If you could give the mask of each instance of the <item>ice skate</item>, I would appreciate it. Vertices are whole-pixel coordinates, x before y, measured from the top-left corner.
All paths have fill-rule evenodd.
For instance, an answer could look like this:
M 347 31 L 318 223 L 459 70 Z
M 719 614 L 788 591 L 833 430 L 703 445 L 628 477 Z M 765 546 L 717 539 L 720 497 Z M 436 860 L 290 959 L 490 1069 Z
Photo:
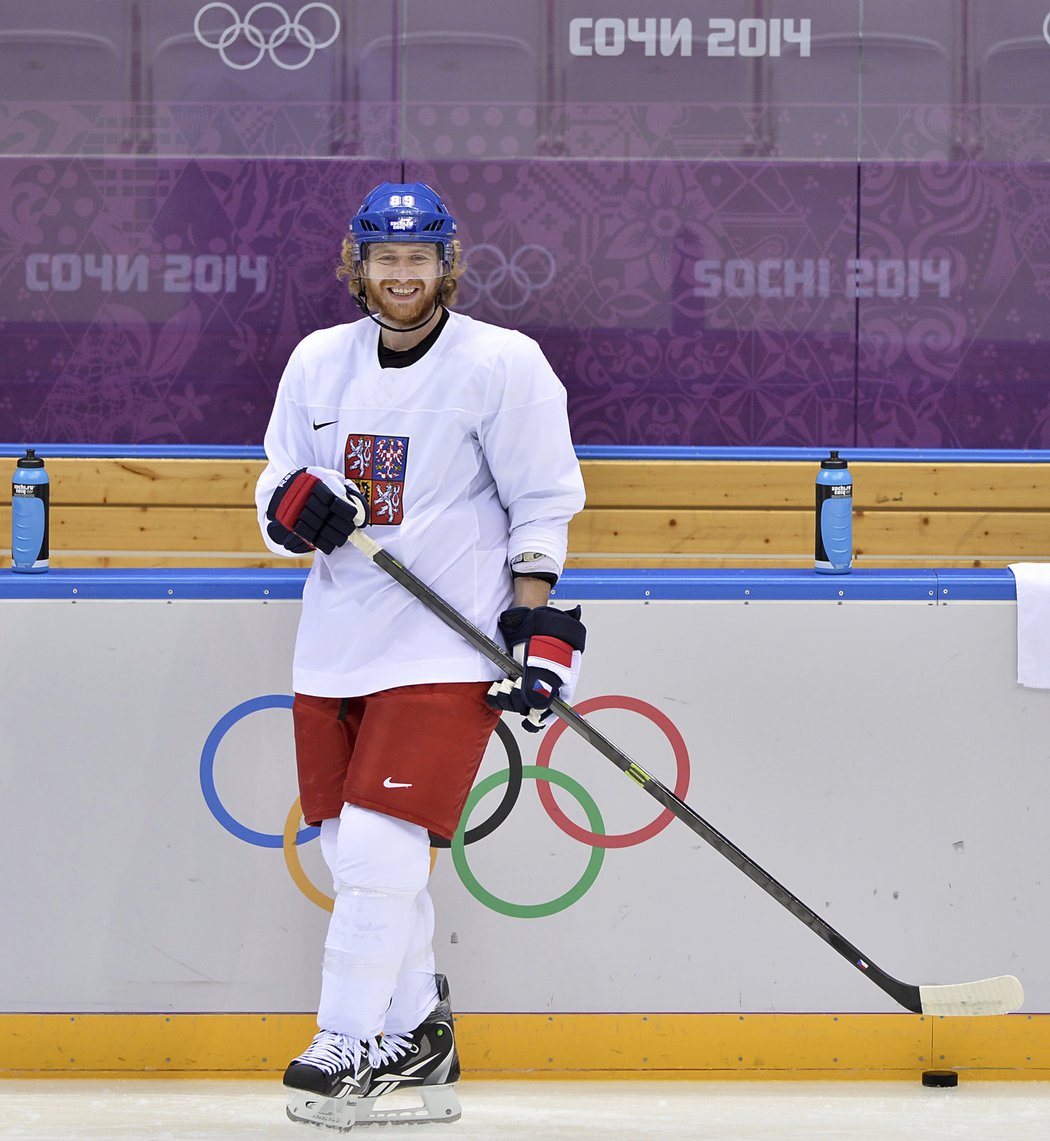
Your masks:
M 452 1085 L 460 1078 L 460 1066 L 455 1044 L 453 1021 L 447 981 L 443 975 L 436 975 L 439 1003 L 418 1027 L 407 1035 L 387 1034 L 380 1039 L 378 1062 L 373 1069 L 369 1092 L 359 1098 L 356 1124 L 450 1122 L 460 1119 L 461 1107 Z M 387 1096 L 396 1093 L 413 1093 L 417 1104 L 396 1105 L 387 1101 Z
M 289 1064 L 284 1074 L 283 1083 L 288 1089 L 287 1114 L 292 1121 L 346 1133 L 354 1126 L 359 1097 L 368 1090 L 371 1082 L 374 1045 L 342 1034 L 322 1030 L 316 1035 L 307 1050 Z

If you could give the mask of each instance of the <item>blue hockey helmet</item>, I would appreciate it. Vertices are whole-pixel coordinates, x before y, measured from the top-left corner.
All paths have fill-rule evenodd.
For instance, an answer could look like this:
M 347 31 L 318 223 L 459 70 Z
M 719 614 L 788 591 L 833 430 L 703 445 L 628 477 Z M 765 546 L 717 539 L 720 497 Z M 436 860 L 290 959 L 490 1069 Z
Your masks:
M 436 192 L 425 183 L 419 182 L 401 184 L 385 182 L 371 190 L 349 224 L 354 242 L 354 261 L 362 261 L 364 254 L 364 246 L 373 242 L 432 242 L 439 245 L 441 260 L 451 265 L 454 259 L 453 240 L 457 227 L 454 219 Z

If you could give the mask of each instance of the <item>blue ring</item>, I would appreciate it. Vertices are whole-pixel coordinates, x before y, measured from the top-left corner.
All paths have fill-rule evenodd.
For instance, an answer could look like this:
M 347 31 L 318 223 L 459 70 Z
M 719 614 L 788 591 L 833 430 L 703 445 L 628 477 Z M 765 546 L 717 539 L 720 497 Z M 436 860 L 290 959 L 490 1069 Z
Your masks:
M 239 721 L 250 714 L 264 709 L 277 708 L 292 709 L 293 698 L 287 695 L 272 694 L 251 699 L 236 706 L 221 717 L 208 735 L 202 751 L 200 765 L 200 784 L 205 801 L 216 820 L 235 837 L 253 845 L 266 848 L 283 848 L 284 840 L 282 833 L 266 833 L 255 831 L 240 823 L 228 812 L 218 796 L 214 780 L 214 768 L 217 749 L 225 734 Z M 320 832 L 319 827 L 305 827 L 296 833 L 295 844 L 299 845 L 314 839 Z

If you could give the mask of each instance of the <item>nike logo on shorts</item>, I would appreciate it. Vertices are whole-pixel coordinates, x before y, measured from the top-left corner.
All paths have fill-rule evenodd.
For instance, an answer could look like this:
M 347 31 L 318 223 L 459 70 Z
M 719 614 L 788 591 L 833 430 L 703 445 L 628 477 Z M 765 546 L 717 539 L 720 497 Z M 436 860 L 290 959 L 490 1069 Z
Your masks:
M 315 420 L 313 423 L 313 430 L 317 431 L 325 427 L 330 426 L 339 422 L 336 420 L 320 423 Z
M 388 776 L 383 783 L 383 787 L 390 789 L 399 788 L 409 788 L 413 787 L 411 783 L 401 783 L 395 782 Z

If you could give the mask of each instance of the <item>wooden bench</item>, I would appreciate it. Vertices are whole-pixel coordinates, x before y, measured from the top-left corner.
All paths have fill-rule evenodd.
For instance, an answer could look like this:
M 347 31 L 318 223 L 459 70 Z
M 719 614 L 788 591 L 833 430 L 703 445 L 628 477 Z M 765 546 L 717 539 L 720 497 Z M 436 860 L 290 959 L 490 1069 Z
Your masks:
M 570 567 L 805 567 L 813 564 L 815 462 L 584 460 L 588 504 L 570 527 Z M 57 567 L 257 567 L 305 565 L 268 554 L 257 531 L 253 494 L 262 461 L 187 459 L 48 459 L 52 484 L 51 561 Z M 1038 463 L 866 463 L 853 460 L 855 496 L 854 537 L 856 567 L 1001 567 L 1012 561 L 1050 559 L 1050 465 Z M 0 543 L 10 541 L 10 507 L 0 505 Z

